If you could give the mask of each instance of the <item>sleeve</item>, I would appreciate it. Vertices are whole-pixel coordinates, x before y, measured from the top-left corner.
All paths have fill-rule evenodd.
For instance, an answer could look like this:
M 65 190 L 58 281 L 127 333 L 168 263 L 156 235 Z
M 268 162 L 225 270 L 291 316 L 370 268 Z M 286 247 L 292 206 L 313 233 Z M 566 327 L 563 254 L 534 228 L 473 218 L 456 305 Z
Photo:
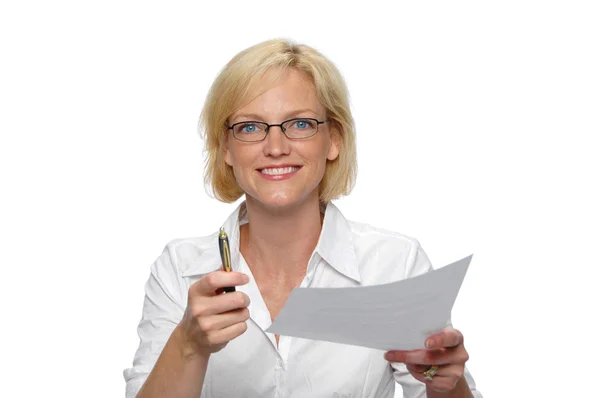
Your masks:
M 135 397 L 148 376 L 173 331 L 181 319 L 185 310 L 187 298 L 187 291 L 183 287 L 183 281 L 180 276 L 169 245 L 167 245 L 158 259 L 152 264 L 149 278 L 145 286 L 145 296 L 143 304 L 142 316 L 137 329 L 140 342 L 133 361 L 133 367 L 125 369 L 123 373 L 126 384 L 126 397 L 131 398 Z
M 403 363 L 391 363 L 393 370 L 394 379 L 402 388 L 404 398 L 426 398 L 426 390 L 425 385 L 413 377 L 408 371 L 406 367 Z M 434 270 L 426 254 L 417 241 L 412 255 L 409 257 L 405 277 L 410 278 Z M 480 392 L 477 391 L 474 379 L 465 366 L 465 377 L 469 385 L 474 398 L 483 398 Z M 452 327 L 451 319 L 447 321 L 447 327 Z

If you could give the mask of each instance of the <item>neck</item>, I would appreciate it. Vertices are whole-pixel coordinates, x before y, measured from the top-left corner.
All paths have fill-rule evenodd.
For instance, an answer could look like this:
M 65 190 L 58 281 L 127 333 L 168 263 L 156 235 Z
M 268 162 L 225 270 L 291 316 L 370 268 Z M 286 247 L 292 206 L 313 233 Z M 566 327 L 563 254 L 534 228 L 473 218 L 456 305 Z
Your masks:
M 256 279 L 267 277 L 273 280 L 284 283 L 296 280 L 298 275 L 304 275 L 311 255 L 319 239 L 322 223 L 322 216 L 320 212 L 318 196 L 314 195 L 314 199 L 308 200 L 292 208 L 274 209 L 268 208 L 248 196 L 246 202 L 248 224 L 243 225 L 240 232 L 240 248 Z

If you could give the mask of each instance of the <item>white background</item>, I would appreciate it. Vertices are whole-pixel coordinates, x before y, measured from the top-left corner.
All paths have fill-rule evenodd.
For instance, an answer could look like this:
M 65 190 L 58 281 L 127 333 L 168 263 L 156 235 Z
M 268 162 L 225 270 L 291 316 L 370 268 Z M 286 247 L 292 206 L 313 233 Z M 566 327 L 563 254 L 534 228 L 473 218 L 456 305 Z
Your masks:
M 289 37 L 317 48 L 337 64 L 348 82 L 358 132 L 359 176 L 353 195 L 336 202 L 348 218 L 418 237 L 436 268 L 474 252 L 474 259 L 454 308 L 453 322 L 465 334 L 470 369 L 485 397 L 561 397 L 592 396 L 597 393 L 598 310 L 599 225 L 600 37 L 598 4 L 592 1 L 457 1 L 386 3 L 372 0 L 355 4 L 339 1 L 213 3 L 137 1 L 5 1 L 0 7 L 0 141 L 2 270 L 0 278 L 2 351 L 0 397 L 124 397 L 123 369 L 129 367 L 139 340 L 136 334 L 149 267 L 170 239 L 213 233 L 235 207 L 209 198 L 202 187 L 202 143 L 195 128 L 207 89 L 222 66 L 240 50 L 268 38 Z

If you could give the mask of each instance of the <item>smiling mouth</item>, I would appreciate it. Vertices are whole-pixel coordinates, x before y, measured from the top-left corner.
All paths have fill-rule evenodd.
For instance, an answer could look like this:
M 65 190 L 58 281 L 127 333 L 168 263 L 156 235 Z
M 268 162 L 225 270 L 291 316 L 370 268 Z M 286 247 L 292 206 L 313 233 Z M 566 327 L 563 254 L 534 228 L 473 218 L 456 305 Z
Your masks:
M 258 170 L 263 174 L 270 175 L 282 175 L 292 173 L 300 169 L 302 167 L 298 166 L 288 166 L 290 167 L 270 168 L 266 168 Z

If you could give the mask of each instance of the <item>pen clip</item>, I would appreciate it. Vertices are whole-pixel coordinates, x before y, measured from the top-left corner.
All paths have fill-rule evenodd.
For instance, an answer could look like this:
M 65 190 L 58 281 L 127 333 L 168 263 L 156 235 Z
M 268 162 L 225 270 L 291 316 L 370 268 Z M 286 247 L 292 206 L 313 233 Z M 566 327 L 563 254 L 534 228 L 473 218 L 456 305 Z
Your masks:
M 219 234 L 219 246 L 221 257 L 225 271 L 230 272 L 232 271 L 231 264 L 231 257 L 229 243 L 227 235 L 223 227 L 221 227 Z
M 221 227 L 218 240 L 219 242 L 219 247 L 224 270 L 227 272 L 232 272 L 231 261 L 231 257 L 229 243 L 227 235 L 225 232 L 224 227 Z M 223 288 L 225 292 L 235 292 L 236 290 L 234 286 L 226 287 Z

